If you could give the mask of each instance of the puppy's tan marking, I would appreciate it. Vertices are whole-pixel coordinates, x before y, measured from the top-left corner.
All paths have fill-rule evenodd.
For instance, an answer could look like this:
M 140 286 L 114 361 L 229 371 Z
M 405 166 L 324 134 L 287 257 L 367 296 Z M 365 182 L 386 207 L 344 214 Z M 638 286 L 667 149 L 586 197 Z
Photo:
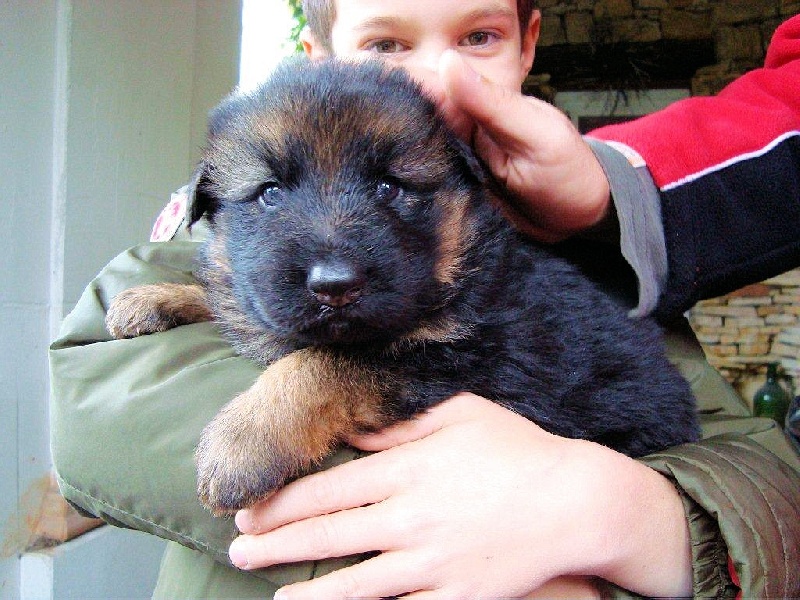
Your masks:
M 458 322 L 450 318 L 447 318 L 423 323 L 417 328 L 395 342 L 391 347 L 396 351 L 402 351 L 415 343 L 424 342 L 451 343 L 467 337 L 473 333 L 471 328 L 467 325 Z
M 435 268 L 435 278 L 442 283 L 449 284 L 455 283 L 462 271 L 461 267 L 464 253 L 467 247 L 469 232 L 471 225 L 468 219 L 468 199 L 455 197 L 449 200 L 443 210 L 443 217 L 438 227 L 439 240 L 438 257 Z
M 141 335 L 165 331 L 180 325 L 212 320 L 212 315 L 208 305 L 205 291 L 201 286 L 192 284 L 160 283 L 149 285 L 145 285 L 123 291 L 114 298 L 107 312 L 106 327 L 115 338 L 131 338 Z
M 198 492 L 201 502 L 216 514 L 223 514 L 251 504 L 282 484 L 288 478 L 296 476 L 329 454 L 337 443 L 350 434 L 378 429 L 388 423 L 382 408 L 387 387 L 392 384 L 378 374 L 349 359 L 322 350 L 304 349 L 292 353 L 270 365 L 252 387 L 229 403 L 204 430 L 196 454 L 198 470 Z

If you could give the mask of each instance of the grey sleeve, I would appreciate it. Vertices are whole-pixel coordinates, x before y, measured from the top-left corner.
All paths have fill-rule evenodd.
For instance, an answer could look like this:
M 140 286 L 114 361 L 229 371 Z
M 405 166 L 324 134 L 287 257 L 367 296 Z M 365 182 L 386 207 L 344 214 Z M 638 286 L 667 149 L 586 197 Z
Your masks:
M 668 268 L 666 247 L 661 216 L 659 192 L 644 162 L 633 156 L 628 157 L 623 152 L 624 148 L 618 148 L 614 145 L 587 137 L 585 138 L 605 172 L 610 184 L 612 200 L 618 224 L 620 252 L 633 269 L 638 281 L 638 305 L 631 312 L 632 317 L 649 315 L 655 308 L 666 281 Z

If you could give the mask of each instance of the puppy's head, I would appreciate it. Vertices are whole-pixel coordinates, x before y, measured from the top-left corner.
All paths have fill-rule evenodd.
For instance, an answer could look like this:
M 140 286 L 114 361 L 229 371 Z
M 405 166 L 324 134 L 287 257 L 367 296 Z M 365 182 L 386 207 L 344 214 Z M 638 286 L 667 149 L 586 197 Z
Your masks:
M 302 344 L 329 345 L 391 341 L 412 334 L 447 303 L 462 274 L 464 254 L 475 229 L 471 209 L 482 193 L 482 174 L 468 148 L 454 137 L 437 115 L 435 106 L 403 72 L 375 62 L 356 63 L 333 60 L 313 63 L 298 58 L 285 63 L 256 92 L 232 95 L 211 114 L 208 147 L 197 176 L 192 222 L 207 214 L 218 255 L 215 260 L 229 268 L 237 307 L 257 326 Z

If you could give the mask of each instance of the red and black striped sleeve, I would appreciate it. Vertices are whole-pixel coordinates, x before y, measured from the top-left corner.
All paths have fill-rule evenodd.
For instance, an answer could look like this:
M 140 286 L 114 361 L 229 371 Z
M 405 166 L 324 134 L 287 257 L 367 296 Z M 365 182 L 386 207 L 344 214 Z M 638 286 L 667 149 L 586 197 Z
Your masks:
M 657 189 L 667 257 L 667 273 L 658 293 L 657 315 L 667 318 L 681 313 L 699 300 L 727 293 L 748 283 L 762 280 L 800 265 L 800 16 L 793 17 L 776 30 L 763 67 L 743 75 L 714 97 L 694 97 L 676 103 L 658 113 L 627 123 L 594 130 L 590 137 L 625 145 L 641 156 Z

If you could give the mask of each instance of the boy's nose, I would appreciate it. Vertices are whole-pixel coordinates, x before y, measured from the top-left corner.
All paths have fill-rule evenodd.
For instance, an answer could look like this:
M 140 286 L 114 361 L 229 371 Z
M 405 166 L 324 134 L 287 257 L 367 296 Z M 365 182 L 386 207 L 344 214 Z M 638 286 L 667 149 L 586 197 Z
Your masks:
M 436 92 L 441 91 L 442 87 L 439 76 L 439 65 L 441 58 L 448 46 L 446 40 L 432 39 L 420 40 L 412 50 L 410 55 L 403 60 L 402 65 L 411 75 L 418 82 L 426 89 L 433 88 L 429 91 Z

